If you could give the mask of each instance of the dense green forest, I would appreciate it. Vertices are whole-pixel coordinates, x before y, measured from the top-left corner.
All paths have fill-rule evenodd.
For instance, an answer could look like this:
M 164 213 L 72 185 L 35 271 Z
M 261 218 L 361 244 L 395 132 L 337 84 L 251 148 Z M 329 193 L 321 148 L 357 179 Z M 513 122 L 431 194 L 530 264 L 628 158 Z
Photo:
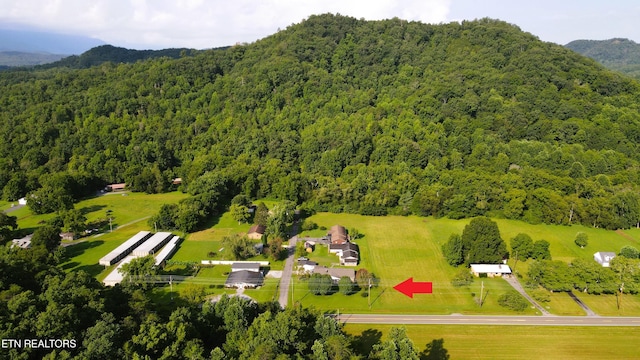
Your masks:
M 618 71 L 640 80 L 640 45 L 631 40 L 622 38 L 615 38 L 607 40 L 575 40 L 564 46 L 579 53 L 594 59 L 610 69 Z
M 150 292 L 149 284 L 137 285 L 131 281 L 114 287 L 105 287 L 84 271 L 65 273 L 57 266 L 57 259 L 43 246 L 35 246 L 28 250 L 0 247 L 0 336 L 3 341 L 0 356 L 4 359 L 284 359 L 347 359 L 351 356 L 387 359 L 418 359 L 418 350 L 401 328 L 393 330 L 387 339 L 381 339 L 381 333 L 373 330 L 363 345 L 363 336 L 347 336 L 338 321 L 317 311 L 295 306 L 282 310 L 277 302 L 259 304 L 241 297 L 223 297 L 217 302 L 204 302 L 204 290 L 196 285 L 172 299 L 157 300 Z M 39 339 L 33 345 L 24 345 L 31 339 Z M 10 340 L 22 340 L 19 345 Z
M 640 223 L 639 167 L 640 111 L 640 84 L 561 46 L 544 42 L 510 24 L 490 19 L 435 25 L 399 20 L 367 21 L 336 15 L 321 15 L 312 17 L 255 43 L 202 52 L 178 59 L 162 58 L 127 64 L 106 63 L 86 69 L 57 68 L 0 73 L 0 185 L 5 199 L 13 201 L 32 192 L 41 203 L 51 191 L 58 191 L 57 197 L 77 198 L 108 183 L 126 182 L 132 191 L 165 192 L 173 177 L 181 177 L 183 190 L 200 197 L 199 205 L 182 207 L 198 212 L 238 195 L 292 200 L 306 209 L 375 215 L 408 214 L 460 217 L 485 215 L 556 224 L 579 223 L 614 229 L 636 226 Z

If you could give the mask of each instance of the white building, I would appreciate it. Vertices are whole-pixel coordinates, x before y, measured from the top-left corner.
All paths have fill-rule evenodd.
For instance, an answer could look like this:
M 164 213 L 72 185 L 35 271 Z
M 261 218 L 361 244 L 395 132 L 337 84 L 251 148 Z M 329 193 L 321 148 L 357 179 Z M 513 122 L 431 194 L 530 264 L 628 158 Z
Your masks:
M 478 277 L 482 274 L 486 274 L 487 277 L 500 277 L 511 274 L 511 270 L 509 266 L 505 264 L 470 264 L 471 271 L 474 275 Z
M 610 265 L 610 261 L 617 255 L 613 252 L 598 252 L 594 254 L 594 260 L 604 267 L 609 267 Z

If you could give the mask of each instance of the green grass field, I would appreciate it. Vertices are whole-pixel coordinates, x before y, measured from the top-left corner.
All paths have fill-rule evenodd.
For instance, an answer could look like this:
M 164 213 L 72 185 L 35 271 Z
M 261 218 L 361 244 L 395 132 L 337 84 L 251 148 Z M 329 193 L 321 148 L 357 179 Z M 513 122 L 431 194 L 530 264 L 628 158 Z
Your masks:
M 448 265 L 442 256 L 440 248 L 452 233 L 461 233 L 470 220 L 433 219 L 413 216 L 405 217 L 396 216 L 372 217 L 349 214 L 318 213 L 309 219 L 328 228 L 338 223 L 348 228 L 355 228 L 364 236 L 357 241 L 361 249 L 361 262 L 357 268 L 366 268 L 381 278 L 380 288 L 372 291 L 372 305 L 369 311 L 368 299 L 358 294 L 348 296 L 337 294 L 322 297 L 308 294 L 306 282 L 297 280 L 294 286 L 296 301 L 323 309 L 340 309 L 345 312 L 432 313 L 447 314 L 452 313 L 475 314 L 515 314 L 497 305 L 497 297 L 512 288 L 501 279 L 475 279 L 471 286 L 458 288 L 452 286 L 450 280 L 459 270 Z M 507 242 L 520 232 L 528 233 L 534 240 L 545 239 L 551 243 L 552 258 L 567 261 L 576 257 L 591 259 L 595 251 L 618 251 L 623 245 L 634 244 L 632 237 L 640 234 L 640 230 L 634 229 L 624 236 L 616 232 L 577 226 L 532 225 L 519 221 L 496 219 L 503 239 Z M 551 302 L 543 304 L 551 313 L 559 315 L 585 315 L 583 311 L 565 294 L 551 294 Z M 394 290 L 392 287 L 412 276 L 415 281 L 432 281 L 434 294 L 416 295 L 412 299 Z M 589 296 L 582 300 L 589 305 L 593 302 L 600 314 L 620 314 L 611 301 L 604 301 L 605 297 Z M 640 315 L 640 296 L 627 295 L 624 300 L 629 303 L 625 308 L 625 315 Z M 573 243 L 577 232 L 586 232 L 589 237 L 589 245 L 583 250 Z M 318 249 L 309 258 L 321 261 L 331 261 L 331 254 L 325 254 L 326 250 Z M 486 300 L 481 309 L 475 300 L 480 294 L 483 280 Z M 520 261 L 517 265 L 517 271 L 526 275 L 528 263 Z M 323 232 L 316 230 L 312 232 L 303 232 L 301 236 L 318 236 Z M 535 314 L 534 309 L 528 309 L 523 314 Z
M 446 325 L 406 325 L 407 334 L 419 351 L 424 351 L 429 343 L 437 349 L 444 349 L 451 359 L 538 359 L 543 360 L 560 359 L 638 359 L 637 339 L 640 335 L 640 328 L 616 327 L 566 327 L 544 326 L 537 327 L 529 326 L 480 326 L 468 325 L 464 326 Z M 392 325 L 381 325 L 347 324 L 344 329 L 354 337 L 355 342 L 361 351 L 368 351 L 377 341 L 384 341 Z M 445 357 L 429 357 L 437 360 Z
M 361 262 L 357 268 L 364 268 L 375 273 L 381 280 L 380 287 L 372 290 L 371 300 L 360 293 L 347 296 L 340 294 L 322 297 L 309 294 L 305 281 L 295 279 L 292 300 L 321 309 L 359 312 L 461 314 L 511 314 L 515 313 L 497 305 L 497 298 L 511 288 L 501 279 L 475 279 L 471 286 L 458 288 L 452 286 L 450 280 L 459 270 L 448 265 L 443 259 L 440 248 L 452 233 L 461 233 L 470 220 L 433 219 L 414 216 L 404 217 L 398 216 L 372 217 L 349 214 L 317 213 L 309 219 L 327 228 L 339 223 L 350 229 L 356 228 L 363 236 L 357 240 L 361 250 Z M 146 219 L 157 211 L 162 204 L 180 201 L 186 194 L 175 193 L 151 195 L 133 193 L 101 196 L 79 202 L 75 207 L 84 212 L 89 221 L 105 217 L 106 210 L 111 210 L 115 219 L 114 226 L 126 225 L 111 233 L 85 238 L 85 242 L 67 248 L 71 258 L 61 266 L 68 271 L 83 269 L 101 280 L 110 270 L 96 264 L 100 258 L 140 230 L 150 230 Z M 507 243 L 520 232 L 528 233 L 534 240 L 545 239 L 551 243 L 550 249 L 554 259 L 568 261 L 576 257 L 591 259 L 595 251 L 618 251 L 623 246 L 629 244 L 640 247 L 640 228 L 617 232 L 578 226 L 533 225 L 518 221 L 497 219 L 501 234 Z M 207 229 L 187 235 L 172 260 L 199 262 L 206 259 L 222 259 L 218 256 L 222 238 L 235 233 L 246 233 L 251 224 L 238 224 L 227 212 L 211 220 Z M 623 296 L 620 311 L 615 297 L 579 295 L 585 303 L 601 315 L 640 315 L 640 296 Z M 551 294 L 551 301 L 543 304 L 551 313 L 559 315 L 584 315 L 583 311 L 565 294 Z M 432 281 L 434 294 L 418 294 L 412 299 L 394 290 L 393 286 L 413 276 L 414 281 Z M 35 227 L 52 215 L 31 215 L 27 207 L 15 212 L 21 227 Z M 326 247 L 319 246 L 308 257 L 330 267 L 339 261 L 337 256 L 328 253 Z M 583 250 L 572 243 L 577 232 L 585 232 L 589 237 L 589 245 Z M 205 271 L 197 276 L 202 281 L 223 282 L 226 277 L 220 274 L 210 274 Z M 277 288 L 277 280 L 269 280 L 264 293 L 256 291 L 258 298 L 270 299 L 272 290 L 268 287 Z M 530 261 L 517 263 L 517 273 L 526 274 Z M 313 230 L 299 235 L 316 237 L 326 234 L 326 230 Z M 281 270 L 285 262 L 272 262 L 271 270 Z M 477 303 L 481 291 L 485 299 L 482 308 Z M 536 314 L 535 309 L 526 309 L 523 314 Z M 257 256 L 252 260 L 265 260 L 264 256 Z M 276 203 L 266 199 L 270 208 Z M 209 258 L 209 252 L 214 252 L 216 256 Z M 512 258 L 509 265 L 515 265 Z

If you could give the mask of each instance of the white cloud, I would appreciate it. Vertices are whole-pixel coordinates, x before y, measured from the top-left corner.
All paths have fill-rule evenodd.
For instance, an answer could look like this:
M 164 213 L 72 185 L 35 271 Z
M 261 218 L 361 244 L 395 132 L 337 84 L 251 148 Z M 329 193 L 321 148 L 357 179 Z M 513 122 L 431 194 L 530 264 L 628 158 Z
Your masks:
M 114 45 L 157 48 L 168 47 L 184 47 L 205 48 L 228 45 L 238 42 L 251 42 L 274 33 L 278 29 L 297 23 L 311 15 L 330 12 L 371 20 L 398 17 L 404 19 L 435 23 L 446 21 L 452 0 L 408 0 L 404 1 L 386 0 L 214 0 L 52 0 L 45 2 L 38 0 L 0 0 L 0 22 L 20 23 L 56 31 L 94 36 Z

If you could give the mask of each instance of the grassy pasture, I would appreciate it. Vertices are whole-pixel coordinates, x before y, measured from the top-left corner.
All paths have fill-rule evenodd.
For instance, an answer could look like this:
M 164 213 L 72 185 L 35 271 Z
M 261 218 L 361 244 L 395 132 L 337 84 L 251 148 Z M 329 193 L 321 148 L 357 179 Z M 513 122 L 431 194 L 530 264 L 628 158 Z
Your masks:
M 368 298 L 361 296 L 362 292 L 348 296 L 338 294 L 322 297 L 310 295 L 305 282 L 295 278 L 293 300 L 322 309 L 347 311 L 397 313 L 417 313 L 510 314 L 514 313 L 497 305 L 497 297 L 511 288 L 501 279 L 475 279 L 471 286 L 458 288 L 452 286 L 449 281 L 459 270 L 448 265 L 442 257 L 440 248 L 452 233 L 461 233 L 470 220 L 459 220 L 393 216 L 372 217 L 350 214 L 317 213 L 309 219 L 328 228 L 336 224 L 357 229 L 363 236 L 357 241 L 361 249 L 361 262 L 357 268 L 366 268 L 381 278 L 380 287 L 372 290 L 370 310 Z M 107 209 L 112 210 L 115 226 L 127 225 L 113 232 L 85 238 L 86 242 L 67 248 L 72 257 L 61 266 L 67 271 L 83 269 L 101 280 L 110 270 L 97 265 L 99 259 L 138 231 L 149 230 L 146 219 L 157 211 L 162 204 L 180 201 L 186 194 L 175 193 L 152 195 L 132 193 L 100 196 L 76 203 L 76 208 L 84 212 L 89 221 L 104 218 Z M 496 219 L 503 238 L 507 243 L 520 232 L 528 233 L 534 240 L 545 239 L 551 243 L 551 252 L 554 259 L 568 261 L 576 257 L 591 259 L 595 251 L 618 251 L 623 245 L 633 245 L 640 248 L 640 228 L 616 232 L 579 226 L 532 225 L 519 221 Z M 188 235 L 172 259 L 180 261 L 197 261 L 208 259 L 208 252 L 218 252 L 223 237 L 236 233 L 246 233 L 251 224 L 237 224 L 228 212 L 210 220 L 210 227 Z M 640 296 L 623 296 L 622 310 L 618 310 L 615 297 L 579 295 L 584 302 L 601 315 L 640 315 Z M 396 285 L 412 276 L 415 281 L 432 281 L 434 294 L 417 294 L 413 300 L 392 289 Z M 552 313 L 560 315 L 581 315 L 585 313 L 565 294 L 552 294 L 550 303 L 543 304 Z M 27 207 L 14 212 L 21 227 L 34 227 L 53 215 L 32 215 Z M 309 257 L 329 267 L 339 261 L 333 254 L 328 254 L 326 248 L 319 246 Z M 589 237 L 589 245 L 583 250 L 573 243 L 577 232 L 585 232 Z M 227 277 L 203 272 L 197 278 L 221 282 Z M 327 231 L 316 230 L 299 234 L 301 238 L 323 236 Z M 516 272 L 526 274 L 530 262 L 517 262 Z M 281 270 L 285 262 L 272 262 L 272 270 Z M 482 308 L 476 302 L 481 292 L 486 299 Z M 277 280 L 269 280 L 269 286 L 277 287 Z M 536 314 L 535 309 L 527 309 L 524 314 Z M 266 200 L 270 208 L 276 203 Z M 252 260 L 265 260 L 261 255 Z M 512 258 L 509 263 L 513 267 L 515 262 Z
M 357 241 L 361 249 L 361 262 L 357 268 L 366 268 L 381 278 L 381 287 L 372 291 L 372 306 L 370 311 L 367 297 L 362 297 L 360 293 L 348 296 L 338 294 L 322 297 L 309 294 L 305 281 L 296 280 L 294 287 L 296 301 L 323 309 L 339 309 L 344 312 L 427 313 L 500 314 L 515 314 L 497 305 L 498 296 L 511 289 L 502 279 L 475 279 L 471 286 L 458 288 L 452 286 L 449 281 L 459 270 L 448 265 L 442 257 L 440 248 L 452 233 L 461 233 L 470 220 L 459 220 L 393 216 L 371 217 L 349 214 L 317 213 L 309 219 L 328 228 L 338 223 L 348 228 L 356 228 L 364 236 Z M 578 257 L 591 259 L 595 251 L 618 251 L 623 245 L 634 244 L 632 237 L 640 232 L 634 229 L 624 236 L 616 232 L 579 226 L 532 225 L 519 221 L 496 219 L 503 238 L 509 246 L 510 239 L 519 233 L 527 233 L 535 240 L 545 239 L 551 243 L 550 248 L 553 258 L 565 261 Z M 584 315 L 584 313 L 567 294 L 551 294 L 551 301 L 543 305 L 554 315 Z M 432 281 L 434 293 L 429 295 L 416 295 L 411 299 L 394 290 L 393 286 L 413 276 L 414 281 Z M 593 302 L 595 311 L 602 314 L 622 314 L 615 309 L 616 302 L 604 301 L 606 297 L 588 296 L 582 300 L 589 305 Z M 625 315 L 640 315 L 640 297 L 627 295 L 624 300 L 629 303 L 625 308 Z M 331 261 L 331 255 L 320 247 L 308 257 L 321 263 Z M 575 235 L 579 232 L 585 232 L 589 237 L 589 244 L 584 250 L 574 244 Z M 523 275 L 528 271 L 529 262 L 518 261 L 516 270 Z M 485 301 L 481 309 L 477 304 L 475 298 L 479 297 L 483 280 Z M 311 232 L 302 232 L 300 236 L 320 236 L 324 231 L 315 230 Z M 524 314 L 536 314 L 535 309 L 527 309 Z M 515 265 L 512 258 L 509 265 Z
M 522 326 L 428 325 L 406 325 L 407 334 L 419 351 L 425 351 L 428 343 L 438 349 L 444 349 L 451 359 L 538 359 L 543 360 L 560 359 L 638 359 L 637 339 L 640 335 L 640 328 L 616 327 L 590 327 Z M 360 351 L 367 352 L 377 341 L 385 341 L 392 325 L 380 325 L 348 324 L 345 327 L 346 332 L 352 335 Z M 432 357 L 440 359 L 445 357 Z

